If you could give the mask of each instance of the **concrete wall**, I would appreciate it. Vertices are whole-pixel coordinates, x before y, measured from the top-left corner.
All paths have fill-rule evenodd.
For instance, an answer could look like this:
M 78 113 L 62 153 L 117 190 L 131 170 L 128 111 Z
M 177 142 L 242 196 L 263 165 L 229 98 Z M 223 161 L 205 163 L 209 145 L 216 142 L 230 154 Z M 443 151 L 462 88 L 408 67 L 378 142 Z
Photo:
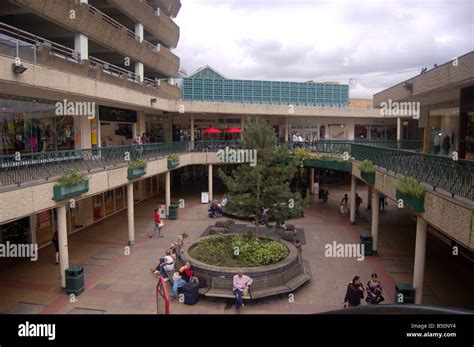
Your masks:
M 446 88 L 450 86 L 474 79 L 474 51 L 472 51 L 458 58 L 457 62 L 457 66 L 451 61 L 439 66 L 420 75 L 414 77 L 406 81 L 413 84 L 413 93 L 408 92 L 403 86 L 403 82 L 374 95 L 373 103 L 374 107 L 380 107 L 380 103 L 391 99 L 395 101 L 415 98 L 431 91 L 435 91 L 442 88 Z
M 74 32 L 80 32 L 107 48 L 120 53 L 136 61 L 142 62 L 149 67 L 167 76 L 172 77 L 177 76 L 180 62 L 178 57 L 173 54 L 166 47 L 162 47 L 158 53 L 144 43 L 138 42 L 135 38 L 130 36 L 123 30 L 109 23 L 99 12 L 93 13 L 89 11 L 90 7 L 86 4 L 79 5 L 72 1 L 54 0 L 15 0 L 16 4 L 29 10 Z M 70 15 L 72 10 L 75 11 L 75 17 Z
M 52 199 L 53 193 L 54 180 L 42 183 L 33 186 L 23 187 L 8 191 L 0 192 L 0 224 L 1 224 L 56 207 L 67 202 L 58 203 Z M 128 184 L 130 182 L 127 178 L 127 166 L 117 168 L 112 168 L 109 170 L 89 174 L 89 192 L 76 199 L 79 200 Z M 216 153 L 188 153 L 180 155 L 180 167 L 188 165 L 197 165 L 218 164 Z M 141 180 L 160 174 L 167 172 L 167 158 L 148 162 L 146 174 L 138 179 Z M 15 205 L 15 209 L 10 207 Z
M 159 16 L 148 6 L 143 2 L 126 0 L 106 0 L 111 4 L 123 12 L 135 21 L 142 23 L 146 30 L 152 34 L 155 38 L 159 40 L 165 45 L 169 47 L 176 47 L 180 36 L 179 28 L 164 11 L 161 11 Z
M 461 244 L 472 251 L 474 251 L 474 205 L 468 205 L 432 191 L 426 191 L 424 207 L 425 213 L 418 214 L 432 226 L 450 238 Z M 396 193 L 395 182 L 397 177 L 381 170 L 377 170 L 375 184 L 375 188 L 392 200 L 396 200 Z M 360 179 L 360 171 L 358 168 L 358 162 L 354 162 L 352 174 Z

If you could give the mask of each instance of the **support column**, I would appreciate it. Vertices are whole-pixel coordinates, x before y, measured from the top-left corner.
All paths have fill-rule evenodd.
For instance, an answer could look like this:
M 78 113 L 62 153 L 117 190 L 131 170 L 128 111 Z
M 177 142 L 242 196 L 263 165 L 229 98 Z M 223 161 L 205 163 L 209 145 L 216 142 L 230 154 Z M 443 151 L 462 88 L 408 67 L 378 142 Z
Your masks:
M 88 51 L 88 37 L 85 35 L 81 33 L 76 33 L 74 39 L 74 50 L 78 51 L 80 55 L 80 59 L 82 60 L 86 60 L 89 58 Z
M 194 114 L 191 114 L 190 117 L 190 142 L 191 140 L 190 149 L 193 150 L 194 150 L 195 132 L 194 134 Z
M 243 140 L 243 136 L 245 124 L 245 116 L 243 115 L 241 115 L 241 128 L 240 139 Z
M 357 180 L 355 176 L 353 175 L 351 175 L 351 184 L 350 203 L 350 222 L 353 224 L 355 224 L 355 212 L 356 194 L 356 186 Z
M 289 140 L 289 118 L 287 115 L 285 118 L 285 141 L 288 142 Z
M 402 120 L 399 116 L 397 119 L 397 141 L 401 141 L 402 135 Z
M 134 244 L 134 194 L 133 183 L 129 183 L 127 186 L 127 206 L 128 228 L 128 232 L 129 244 L 130 246 Z
M 373 189 L 372 185 L 368 184 L 367 201 L 367 210 L 370 210 L 371 208 L 371 206 L 375 206 L 372 202 L 372 193 Z
M 314 168 L 310 168 L 310 181 L 309 183 L 310 195 L 313 195 L 314 187 L 315 170 Z
M 170 171 L 167 171 L 165 174 L 165 202 L 166 216 L 169 216 L 169 208 L 171 200 L 170 185 Z
M 429 154 L 431 150 L 430 145 L 430 128 L 428 127 L 424 128 L 423 129 L 423 153 L 425 154 Z
M 57 220 L 58 223 L 57 228 L 58 234 L 60 271 L 61 284 L 62 288 L 66 287 L 65 269 L 69 268 L 68 243 L 67 227 L 66 216 L 66 207 L 67 206 L 63 205 L 56 208 Z
M 426 251 L 427 229 L 427 225 L 426 221 L 419 217 L 417 217 L 416 234 L 415 256 L 414 265 L 413 282 L 413 286 L 415 290 L 415 304 L 422 304 L 423 289 L 424 277 L 425 261 Z
M 208 185 L 209 201 L 211 202 L 213 199 L 213 165 L 211 164 L 209 164 L 208 169 Z
M 373 254 L 376 255 L 377 253 L 378 240 L 379 222 L 379 211 L 380 213 L 379 202 L 380 194 L 378 190 L 374 188 L 373 190 L 372 201 L 372 221 L 371 228 L 372 242 L 372 246 Z
M 142 62 L 135 62 L 135 74 L 139 76 L 139 81 L 142 82 L 144 81 L 144 66 Z M 135 34 L 138 38 L 138 42 L 142 42 L 144 38 L 144 28 L 142 23 L 135 23 Z

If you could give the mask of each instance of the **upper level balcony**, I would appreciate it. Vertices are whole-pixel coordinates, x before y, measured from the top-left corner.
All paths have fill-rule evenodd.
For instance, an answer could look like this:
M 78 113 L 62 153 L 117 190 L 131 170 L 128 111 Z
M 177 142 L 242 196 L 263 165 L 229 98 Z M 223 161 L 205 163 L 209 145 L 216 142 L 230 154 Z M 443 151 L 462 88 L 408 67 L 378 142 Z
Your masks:
M 155 45 L 146 40 L 141 41 L 137 34 L 112 18 L 89 4 L 78 4 L 74 1 L 52 0 L 12 0 L 13 3 L 58 25 L 73 33 L 82 33 L 87 36 L 91 40 L 113 52 L 116 52 L 135 61 L 140 61 L 148 68 L 157 72 L 165 77 L 174 77 L 178 75 L 179 65 L 179 58 L 175 55 L 167 48 L 159 44 Z
M 158 7 L 171 17 L 174 18 L 176 17 L 181 7 L 181 1 L 179 0 L 149 0 L 147 1 L 153 5 L 153 6 Z
M 150 34 L 155 39 L 161 42 L 166 46 L 176 48 L 180 35 L 180 31 L 178 25 L 171 20 L 169 16 L 163 11 L 159 9 L 155 9 L 146 2 L 136 0 L 132 1 L 128 0 L 107 0 L 107 3 L 113 6 L 133 21 L 142 23 L 144 27 Z

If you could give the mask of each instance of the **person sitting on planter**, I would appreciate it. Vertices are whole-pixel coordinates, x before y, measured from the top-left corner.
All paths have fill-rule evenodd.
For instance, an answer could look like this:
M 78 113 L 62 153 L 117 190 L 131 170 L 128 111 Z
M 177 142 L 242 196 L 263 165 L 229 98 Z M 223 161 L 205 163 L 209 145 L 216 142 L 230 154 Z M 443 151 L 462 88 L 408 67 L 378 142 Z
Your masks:
M 180 268 L 178 272 L 174 274 L 173 282 L 172 295 L 175 300 L 177 298 L 177 294 L 178 288 L 184 287 L 183 286 L 187 283 L 188 283 L 190 279 L 193 275 L 194 271 L 190 261 L 186 261 L 186 262 L 184 266 Z
M 172 252 L 170 248 L 165 251 L 165 256 L 164 258 L 160 258 L 160 262 L 156 268 L 154 269 L 152 268 L 149 270 L 155 274 L 159 274 L 164 277 L 164 280 L 167 281 L 169 280 L 166 271 L 173 271 L 174 269 L 174 260 L 172 256 Z
M 233 291 L 236 297 L 236 313 L 240 313 L 240 308 L 245 308 L 243 301 L 243 297 L 251 297 L 250 291 L 250 287 L 253 281 L 250 277 L 244 274 L 242 270 L 238 270 L 240 271 L 233 277 Z
M 211 212 L 210 215 L 211 218 L 221 217 L 223 213 L 223 211 L 221 205 L 216 201 L 218 200 L 213 200 L 211 204 L 210 209 L 209 211 Z

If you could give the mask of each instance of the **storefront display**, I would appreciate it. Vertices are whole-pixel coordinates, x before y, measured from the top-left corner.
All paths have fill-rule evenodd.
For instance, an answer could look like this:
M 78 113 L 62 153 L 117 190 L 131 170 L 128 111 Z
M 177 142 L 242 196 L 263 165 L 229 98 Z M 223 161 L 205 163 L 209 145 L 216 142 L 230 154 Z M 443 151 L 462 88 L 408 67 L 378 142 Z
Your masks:
M 96 221 L 101 219 L 104 217 L 103 204 L 103 194 L 100 194 L 93 197 L 93 215 L 94 221 Z
M 19 244 L 29 243 L 30 217 L 26 217 L 19 220 L 14 221 L 0 226 L 0 230 L 1 242 L 3 243 L 7 242 Z
M 117 212 L 125 207 L 125 203 L 124 188 L 122 187 L 115 189 L 115 206 Z
M 104 193 L 105 207 L 104 206 L 105 214 L 106 216 L 111 214 L 115 211 L 114 204 L 114 192 L 115 191 L 111 190 Z
M 0 96 L 0 154 L 28 153 L 52 151 L 74 149 L 75 136 L 74 133 L 74 116 L 57 116 L 55 113 L 55 105 L 53 101 L 41 101 L 30 99 L 23 99 L 16 97 Z

